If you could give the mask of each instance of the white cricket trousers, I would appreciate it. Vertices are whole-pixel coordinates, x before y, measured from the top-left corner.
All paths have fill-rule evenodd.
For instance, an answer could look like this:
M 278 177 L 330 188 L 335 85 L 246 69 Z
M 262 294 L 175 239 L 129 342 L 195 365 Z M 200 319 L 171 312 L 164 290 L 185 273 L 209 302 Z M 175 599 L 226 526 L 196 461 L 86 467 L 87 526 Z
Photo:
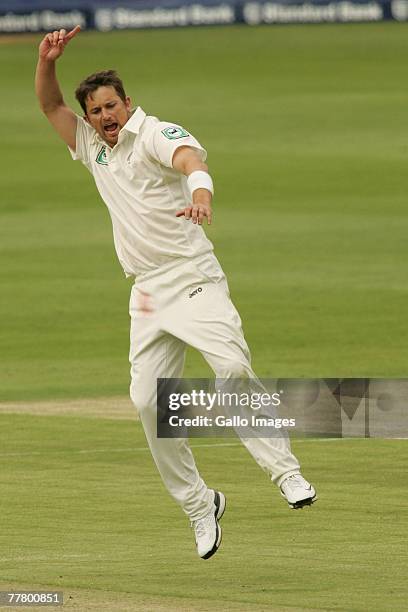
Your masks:
M 200 351 L 218 378 L 257 378 L 250 366 L 250 354 L 243 335 L 240 317 L 231 301 L 225 276 L 213 252 L 196 259 L 179 259 L 137 279 L 132 288 L 130 300 L 131 327 L 130 332 L 131 398 L 139 414 L 152 455 L 167 490 L 180 505 L 192 521 L 206 516 L 213 506 L 213 494 L 199 475 L 187 438 L 157 438 L 157 378 L 182 378 L 186 344 Z M 299 463 L 290 450 L 290 444 L 287 437 L 273 438 L 246 438 L 242 441 L 255 460 L 269 475 L 278 486 L 284 478 L 300 471 Z M 153 312 L 145 313 L 146 304 L 151 308 Z

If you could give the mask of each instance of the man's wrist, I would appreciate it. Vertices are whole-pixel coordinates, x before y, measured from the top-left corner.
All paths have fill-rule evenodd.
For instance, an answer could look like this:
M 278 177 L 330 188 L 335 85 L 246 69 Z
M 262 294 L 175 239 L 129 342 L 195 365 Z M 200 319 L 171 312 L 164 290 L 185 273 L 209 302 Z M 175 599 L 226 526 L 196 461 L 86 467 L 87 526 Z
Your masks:
M 187 182 L 191 194 L 193 195 L 195 191 L 200 190 L 204 190 L 208 191 L 212 196 L 214 193 L 214 189 L 213 182 L 211 176 L 207 172 L 200 170 L 196 170 L 191 173 L 188 177 Z
M 40 67 L 47 68 L 51 68 L 55 66 L 56 60 L 54 59 L 49 59 L 41 57 L 39 57 L 38 63 Z

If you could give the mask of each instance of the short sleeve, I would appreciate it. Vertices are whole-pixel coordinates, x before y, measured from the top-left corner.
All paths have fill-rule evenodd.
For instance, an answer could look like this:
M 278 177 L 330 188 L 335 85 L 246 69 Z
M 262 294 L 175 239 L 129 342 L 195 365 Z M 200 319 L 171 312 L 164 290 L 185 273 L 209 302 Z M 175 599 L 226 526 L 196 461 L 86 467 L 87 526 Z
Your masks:
M 147 150 L 151 156 L 165 166 L 171 168 L 174 154 L 177 149 L 182 146 L 188 146 L 197 150 L 201 155 L 202 162 L 207 159 L 207 152 L 201 145 L 196 138 L 179 125 L 165 122 L 160 122 L 155 125 L 147 142 Z
M 68 148 L 73 160 L 80 160 L 85 164 L 89 164 L 89 154 L 90 144 L 94 136 L 94 129 L 81 117 L 77 115 L 76 142 L 76 149 L 74 152 L 69 146 Z

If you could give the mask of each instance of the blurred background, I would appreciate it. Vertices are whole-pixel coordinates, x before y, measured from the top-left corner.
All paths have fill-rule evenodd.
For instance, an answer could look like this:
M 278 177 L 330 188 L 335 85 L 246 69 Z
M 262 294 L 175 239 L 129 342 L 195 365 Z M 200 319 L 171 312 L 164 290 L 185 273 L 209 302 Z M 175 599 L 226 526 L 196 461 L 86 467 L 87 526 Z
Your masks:
M 44 31 L 80 24 L 83 28 L 58 63 L 59 79 L 67 102 L 79 113 L 73 93 L 79 81 L 90 73 L 105 68 L 117 68 L 132 99 L 148 113 L 185 126 L 206 148 L 216 188 L 214 224 L 206 231 L 229 278 L 232 297 L 241 314 L 256 373 L 263 377 L 406 377 L 408 336 L 406 323 L 407 285 L 407 100 L 406 69 L 408 57 L 408 2 L 248 2 L 118 1 L 29 1 L 0 2 L 0 56 L 3 120 L 0 220 L 0 316 L 0 401 L 127 395 L 129 381 L 128 352 L 128 302 L 130 289 L 114 253 L 109 216 L 86 169 L 74 162 L 39 110 L 32 86 L 38 46 Z M 209 370 L 200 355 L 190 352 L 185 376 L 206 376 Z

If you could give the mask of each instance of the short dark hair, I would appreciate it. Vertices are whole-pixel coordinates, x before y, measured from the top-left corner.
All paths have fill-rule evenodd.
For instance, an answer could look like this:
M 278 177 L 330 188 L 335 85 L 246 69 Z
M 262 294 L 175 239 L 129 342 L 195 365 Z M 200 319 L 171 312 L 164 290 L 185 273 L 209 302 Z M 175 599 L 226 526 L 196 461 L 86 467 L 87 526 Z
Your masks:
M 85 114 L 87 113 L 86 104 L 86 100 L 88 96 L 102 86 L 112 86 L 121 99 L 125 102 L 126 100 L 126 96 L 122 80 L 120 78 L 115 70 L 104 70 L 91 74 L 81 82 L 75 92 L 75 95 Z

